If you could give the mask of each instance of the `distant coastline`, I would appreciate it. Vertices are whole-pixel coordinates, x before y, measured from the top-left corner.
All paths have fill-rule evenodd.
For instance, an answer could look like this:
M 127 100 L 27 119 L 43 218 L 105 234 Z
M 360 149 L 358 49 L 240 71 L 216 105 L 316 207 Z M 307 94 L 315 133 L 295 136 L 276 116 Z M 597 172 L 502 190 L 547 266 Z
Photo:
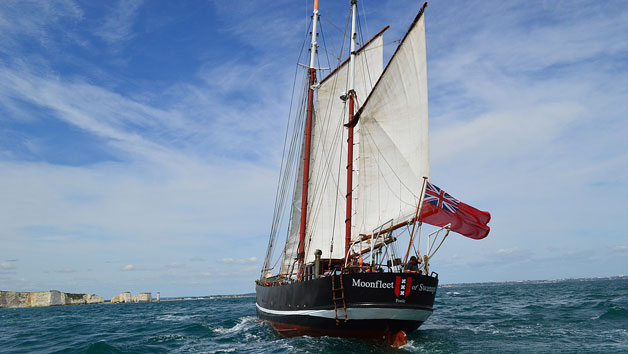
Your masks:
M 456 283 L 440 285 L 440 287 L 446 288 L 449 287 L 466 286 L 489 285 L 506 285 L 513 284 L 511 285 L 524 284 L 541 284 L 554 283 L 566 281 L 581 281 L 604 280 L 609 280 L 628 279 L 628 276 L 622 275 L 616 275 L 618 276 L 600 277 L 594 277 L 572 278 L 562 278 L 546 280 L 532 280 L 510 281 L 479 282 L 471 283 Z
M 0 291 L 0 308 L 14 308 L 37 307 L 59 306 L 70 305 L 80 305 L 104 303 L 104 298 L 94 294 L 65 293 L 55 290 L 49 290 L 51 291 L 37 292 L 22 292 Z
M 245 293 L 247 294 L 224 295 L 215 295 L 203 296 L 169 297 L 162 297 L 160 301 L 169 301 L 204 300 L 222 299 L 239 298 L 248 298 L 255 297 L 255 293 Z
M 72 293 L 67 293 L 56 290 L 43 291 L 39 292 L 22 292 L 4 291 L 0 290 L 0 308 L 20 308 L 43 307 L 56 306 L 79 305 L 126 303 L 153 302 L 152 293 L 148 292 L 140 293 L 132 297 L 131 292 L 124 292 L 107 301 L 102 297 L 94 294 Z M 160 302 L 160 294 L 158 291 L 156 301 Z

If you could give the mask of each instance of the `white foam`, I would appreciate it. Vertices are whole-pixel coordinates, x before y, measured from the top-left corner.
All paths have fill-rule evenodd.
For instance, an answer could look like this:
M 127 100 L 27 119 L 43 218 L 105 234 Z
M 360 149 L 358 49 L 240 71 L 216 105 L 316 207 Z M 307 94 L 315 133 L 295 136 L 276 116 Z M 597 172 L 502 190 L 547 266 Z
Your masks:
M 253 321 L 256 321 L 256 317 L 252 316 L 246 316 L 248 317 L 244 317 L 240 318 L 239 322 L 233 327 L 229 328 L 222 327 L 218 327 L 212 328 L 213 331 L 220 334 L 227 334 L 240 332 L 244 330 L 248 329 L 249 325 L 253 323 Z

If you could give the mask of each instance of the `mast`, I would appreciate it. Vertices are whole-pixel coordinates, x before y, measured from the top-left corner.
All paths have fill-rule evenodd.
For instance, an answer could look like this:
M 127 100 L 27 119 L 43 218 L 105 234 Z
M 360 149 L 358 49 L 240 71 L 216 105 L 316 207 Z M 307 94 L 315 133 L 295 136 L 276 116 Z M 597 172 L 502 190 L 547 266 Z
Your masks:
M 312 123 L 314 87 L 316 80 L 315 57 L 318 45 L 316 41 L 317 33 L 317 25 L 319 17 L 318 4 L 318 0 L 314 0 L 313 21 L 311 37 L 310 59 L 309 72 L 308 97 L 305 130 L 304 155 L 302 197 L 298 253 L 299 271 L 298 276 L 300 279 L 302 272 L 302 266 L 304 258 L 304 253 L 306 228 L 307 216 L 308 190 L 310 175 L 309 171 L 310 163 L 311 141 Z
M 351 37 L 349 71 L 349 88 L 348 92 L 349 102 L 348 132 L 347 147 L 348 154 L 347 159 L 347 182 L 346 205 L 345 236 L 345 259 L 348 255 L 351 241 L 352 210 L 353 172 L 353 160 L 354 130 L 355 123 L 353 122 L 354 118 L 355 96 L 355 53 L 356 37 L 356 22 L 357 0 L 351 0 L 352 14 Z

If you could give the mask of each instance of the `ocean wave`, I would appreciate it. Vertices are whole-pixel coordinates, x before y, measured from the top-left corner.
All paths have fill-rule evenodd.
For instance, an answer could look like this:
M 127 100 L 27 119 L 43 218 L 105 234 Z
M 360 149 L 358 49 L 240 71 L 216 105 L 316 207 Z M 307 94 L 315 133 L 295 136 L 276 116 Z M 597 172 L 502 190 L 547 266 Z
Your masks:
M 149 338 L 147 341 L 149 343 L 165 343 L 184 340 L 188 337 L 178 334 L 171 334 L 167 335 L 161 335 L 154 337 Z
M 157 316 L 156 318 L 157 320 L 168 321 L 180 322 L 183 321 L 193 319 L 199 315 L 193 315 L 173 314 L 164 314 L 166 315 Z
M 214 327 L 210 328 L 215 332 L 219 334 L 230 334 L 245 331 L 253 326 L 257 323 L 257 318 L 253 316 L 247 316 L 239 319 L 238 323 L 235 326 L 226 328 L 221 326 Z
M 610 309 L 609 309 L 605 312 L 599 316 L 599 319 L 604 320 L 625 320 L 623 321 L 628 323 L 628 308 L 622 307 L 617 305 L 611 304 Z
M 89 345 L 88 346 L 85 351 L 88 354 L 94 354 L 99 353 L 97 354 L 112 353 L 121 353 L 119 354 L 125 353 L 125 352 L 110 344 L 103 340 Z

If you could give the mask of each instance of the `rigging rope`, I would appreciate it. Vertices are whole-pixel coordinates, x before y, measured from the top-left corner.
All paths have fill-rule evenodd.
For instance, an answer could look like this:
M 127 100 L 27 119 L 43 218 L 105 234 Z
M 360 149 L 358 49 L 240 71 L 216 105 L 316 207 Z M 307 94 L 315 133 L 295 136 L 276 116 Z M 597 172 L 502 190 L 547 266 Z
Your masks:
M 294 163 L 295 141 L 298 141 L 299 123 L 299 119 L 295 119 L 293 125 L 293 131 L 290 144 L 290 148 L 286 149 L 291 124 L 289 119 L 286 127 L 280 172 L 276 193 L 274 211 L 266 257 L 262 271 L 262 277 L 267 270 L 274 268 L 277 263 L 276 261 L 272 268 L 269 268 L 272 261 L 274 246 L 282 219 L 285 214 L 286 198 L 290 186 L 289 179 Z M 305 34 L 295 69 L 289 112 L 288 117 L 291 117 L 294 103 L 296 83 L 298 74 L 299 63 L 303 55 L 309 29 L 311 25 L 311 20 L 310 24 L 306 26 Z M 303 94 L 301 94 L 301 104 L 297 112 L 296 118 L 300 117 L 303 110 Z M 286 156 L 286 150 L 288 150 L 288 156 Z

